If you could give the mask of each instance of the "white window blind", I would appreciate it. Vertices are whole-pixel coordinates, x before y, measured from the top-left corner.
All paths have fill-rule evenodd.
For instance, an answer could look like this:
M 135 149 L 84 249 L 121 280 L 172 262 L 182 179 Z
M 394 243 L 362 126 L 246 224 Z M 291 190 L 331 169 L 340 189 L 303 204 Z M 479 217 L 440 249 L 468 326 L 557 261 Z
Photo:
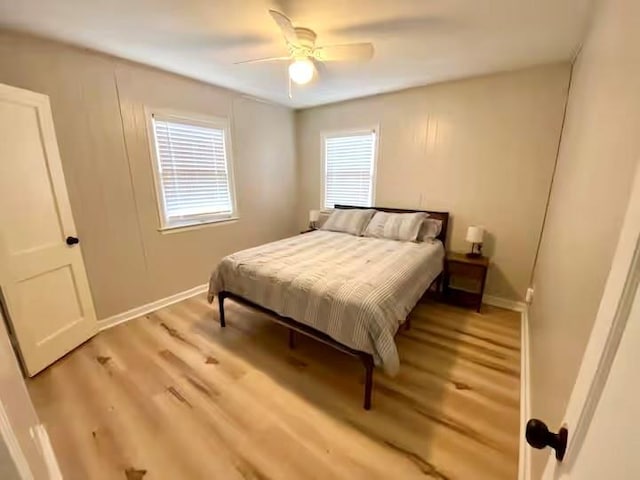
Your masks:
M 323 207 L 332 208 L 337 204 L 369 207 L 373 202 L 373 183 L 376 140 L 374 131 L 367 131 L 358 133 L 324 136 L 324 192 Z
M 152 121 L 155 141 L 157 163 L 156 167 L 158 186 L 161 191 L 159 202 L 163 219 L 163 227 L 172 227 L 225 219 L 235 216 L 234 207 L 233 188 L 227 146 L 227 127 L 225 121 L 209 122 L 153 114 Z

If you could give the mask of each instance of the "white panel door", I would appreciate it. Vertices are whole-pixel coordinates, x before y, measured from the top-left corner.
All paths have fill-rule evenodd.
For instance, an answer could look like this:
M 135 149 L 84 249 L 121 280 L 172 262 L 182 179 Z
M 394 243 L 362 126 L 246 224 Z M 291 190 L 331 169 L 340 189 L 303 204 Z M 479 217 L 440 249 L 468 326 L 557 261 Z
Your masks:
M 48 96 L 0 84 L 0 285 L 3 301 L 27 372 L 31 377 L 95 334 L 97 330 L 95 313 L 79 244 L 71 244 L 77 236 L 68 197 L 59 155 Z
M 640 409 L 638 405 L 638 341 L 640 337 L 640 168 L 636 173 L 625 217 L 599 308 L 563 420 L 562 425 L 568 429 L 568 441 L 566 453 L 562 463 L 557 462 L 554 456 L 550 454 L 542 480 L 591 480 L 610 479 L 631 480 L 640 478 L 640 463 L 638 459 L 638 432 L 640 428 Z M 554 431 L 558 426 L 550 426 Z

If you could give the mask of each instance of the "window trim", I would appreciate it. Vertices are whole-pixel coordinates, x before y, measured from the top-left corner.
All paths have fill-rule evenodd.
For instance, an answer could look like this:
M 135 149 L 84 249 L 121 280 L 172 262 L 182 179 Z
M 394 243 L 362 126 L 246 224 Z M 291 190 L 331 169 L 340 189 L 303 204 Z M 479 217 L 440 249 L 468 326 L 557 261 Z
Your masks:
M 326 157 L 325 144 L 327 138 L 353 135 L 367 133 L 374 133 L 374 151 L 372 163 L 371 182 L 371 203 L 370 207 L 374 207 L 376 202 L 377 165 L 379 156 L 380 125 L 376 124 L 371 126 L 354 128 L 320 131 L 321 166 L 320 209 L 327 211 L 335 210 L 330 207 L 325 207 L 326 169 Z
M 158 231 L 162 233 L 174 233 L 178 230 L 190 230 L 201 227 L 228 222 L 233 222 L 239 219 L 235 181 L 231 127 L 230 118 L 205 115 L 197 113 L 180 111 L 163 108 L 152 108 L 145 105 L 145 112 L 151 165 L 153 173 L 157 212 L 159 223 Z M 163 191 L 159 167 L 159 156 L 153 123 L 154 115 L 166 119 L 186 122 L 196 125 L 224 130 L 225 149 L 228 179 L 232 210 L 231 214 L 202 214 L 185 217 L 179 221 L 168 221 L 165 210 L 164 189 Z

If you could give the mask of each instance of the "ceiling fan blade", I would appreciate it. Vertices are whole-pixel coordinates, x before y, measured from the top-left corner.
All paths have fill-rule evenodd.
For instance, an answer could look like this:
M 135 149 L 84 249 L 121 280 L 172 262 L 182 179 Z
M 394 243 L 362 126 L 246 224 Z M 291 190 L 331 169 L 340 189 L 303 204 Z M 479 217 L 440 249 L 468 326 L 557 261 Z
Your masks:
M 335 61 L 368 61 L 373 57 L 374 51 L 373 43 L 355 43 L 354 44 L 334 45 L 330 45 L 316 48 L 313 54 L 316 59 L 324 62 Z
M 328 76 L 328 72 L 327 67 L 323 62 L 315 58 L 312 58 L 312 61 L 315 67 L 317 76 L 320 77 L 326 77 Z
M 282 61 L 286 61 L 291 60 L 291 56 L 284 56 L 280 57 L 269 57 L 256 59 L 246 60 L 247 61 L 234 62 L 235 65 L 242 64 L 262 63 L 269 62 Z
M 293 44 L 297 43 L 298 39 L 293 25 L 291 21 L 287 16 L 282 13 L 275 10 L 268 10 L 274 20 L 281 30 L 286 41 Z

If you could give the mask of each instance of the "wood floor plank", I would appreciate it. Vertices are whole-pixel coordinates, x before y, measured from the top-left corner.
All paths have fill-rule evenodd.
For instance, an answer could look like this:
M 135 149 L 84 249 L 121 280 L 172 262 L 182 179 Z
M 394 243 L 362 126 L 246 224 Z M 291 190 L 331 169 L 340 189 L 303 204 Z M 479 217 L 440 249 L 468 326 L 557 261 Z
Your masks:
M 300 338 L 296 350 L 287 349 L 287 331 L 259 313 L 228 300 L 227 328 L 220 328 L 216 309 L 201 295 L 102 332 L 27 383 L 40 417 L 47 426 L 66 479 L 260 479 L 434 479 L 511 480 L 517 476 L 519 433 L 520 318 L 518 313 L 484 305 L 482 314 L 433 302 L 419 304 L 412 314 L 412 329 L 400 332 L 397 338 L 402 371 L 393 379 L 376 370 L 372 411 L 361 409 L 363 371 L 358 361 L 310 339 Z

